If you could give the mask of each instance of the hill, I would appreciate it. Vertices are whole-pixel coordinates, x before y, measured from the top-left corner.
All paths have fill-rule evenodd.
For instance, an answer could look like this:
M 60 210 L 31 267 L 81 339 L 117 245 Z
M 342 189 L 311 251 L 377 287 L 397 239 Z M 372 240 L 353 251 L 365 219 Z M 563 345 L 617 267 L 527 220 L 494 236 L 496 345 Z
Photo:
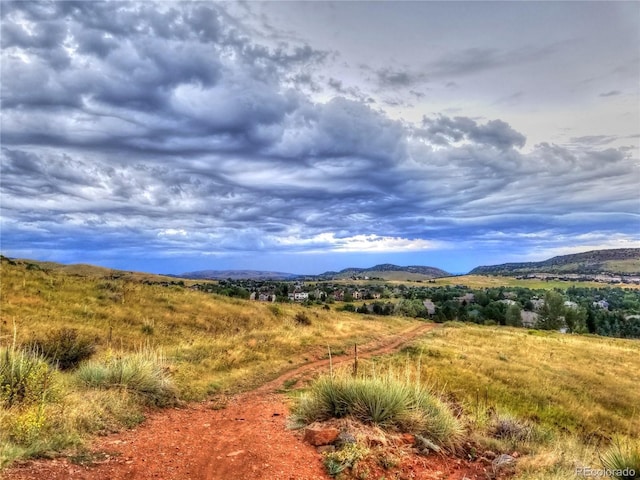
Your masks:
M 635 275 L 640 274 L 640 248 L 597 250 L 581 253 L 554 257 L 545 261 L 537 262 L 509 263 L 491 266 L 481 266 L 472 270 L 469 274 L 476 275 L 507 275 L 507 276 L 542 273 L 592 275 L 602 274 L 611 275 Z
M 424 266 L 400 266 L 392 264 L 381 264 L 368 268 L 346 268 L 338 272 L 329 271 L 315 277 L 321 279 L 344 279 L 356 277 L 369 277 L 382 278 L 386 280 L 415 280 L 428 279 L 451 276 L 451 274 L 443 270 L 434 267 Z
M 179 275 L 180 278 L 197 279 L 225 280 L 227 279 L 240 280 L 244 279 L 265 280 L 290 280 L 299 276 L 291 273 L 251 270 L 202 270 L 200 271 L 189 272 Z

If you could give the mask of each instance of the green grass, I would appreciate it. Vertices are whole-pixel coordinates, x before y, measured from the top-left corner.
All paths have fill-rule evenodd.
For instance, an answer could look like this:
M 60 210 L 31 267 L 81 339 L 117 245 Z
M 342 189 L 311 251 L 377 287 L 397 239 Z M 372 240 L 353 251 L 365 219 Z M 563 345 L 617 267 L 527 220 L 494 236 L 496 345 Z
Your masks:
M 295 417 L 304 424 L 336 418 L 348 417 L 365 424 L 372 424 L 395 431 L 411 433 L 427 438 L 439 446 L 455 451 L 459 445 L 463 435 L 462 425 L 448 406 L 428 389 L 409 378 L 401 378 L 395 371 L 361 376 L 354 378 L 345 370 L 340 370 L 337 374 L 324 376 L 315 381 L 311 388 L 300 397 L 294 411 Z
M 162 355 L 149 348 L 143 348 L 136 352 L 117 356 L 101 362 L 97 361 L 85 362 L 75 374 L 75 378 L 84 386 L 91 388 L 124 390 L 139 397 L 144 404 L 159 406 L 167 406 L 175 403 L 177 399 L 177 394 L 174 384 L 167 372 L 166 362 Z

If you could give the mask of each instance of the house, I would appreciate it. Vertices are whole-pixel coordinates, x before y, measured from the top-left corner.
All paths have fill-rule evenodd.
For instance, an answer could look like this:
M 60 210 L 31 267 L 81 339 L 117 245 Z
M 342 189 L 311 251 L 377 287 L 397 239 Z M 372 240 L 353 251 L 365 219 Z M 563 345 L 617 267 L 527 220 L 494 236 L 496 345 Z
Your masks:
M 609 303 L 605 300 L 604 299 L 596 302 L 593 302 L 593 307 L 598 308 L 605 310 L 608 310 L 609 306 Z
M 358 290 L 354 290 L 352 293 L 352 296 L 354 300 L 358 300 L 362 298 L 363 297 L 362 293 Z
M 543 308 L 545 304 L 545 303 L 544 299 L 534 298 L 533 299 L 532 297 L 531 302 L 534 308 L 534 310 L 539 310 Z
M 457 301 L 461 304 L 468 304 L 473 303 L 475 299 L 475 295 L 472 293 L 468 293 L 462 296 L 458 297 L 457 296 Z
M 537 325 L 539 315 L 534 312 L 523 310 L 521 312 L 521 318 L 522 326 L 526 328 L 533 328 Z
M 430 316 L 434 315 L 436 310 L 436 306 L 435 305 L 431 299 L 426 299 L 423 301 L 423 305 L 427 311 L 428 315 Z
M 260 293 L 258 297 L 258 300 L 264 302 L 275 302 L 276 300 L 276 295 L 272 293 Z
M 565 307 L 573 309 L 577 309 L 578 308 L 578 304 L 576 302 L 570 301 L 565 301 L 564 304 Z
M 377 292 L 372 292 L 370 295 L 372 299 L 380 299 L 381 297 L 381 293 Z
M 498 300 L 498 302 L 505 304 L 509 306 L 515 305 L 517 302 L 511 299 L 500 299 L 502 300 Z
M 308 300 L 309 296 L 310 295 L 306 292 L 295 291 L 293 295 L 294 297 L 294 301 L 301 302 Z
M 336 301 L 344 301 L 344 290 L 335 290 L 331 295 L 334 299 Z

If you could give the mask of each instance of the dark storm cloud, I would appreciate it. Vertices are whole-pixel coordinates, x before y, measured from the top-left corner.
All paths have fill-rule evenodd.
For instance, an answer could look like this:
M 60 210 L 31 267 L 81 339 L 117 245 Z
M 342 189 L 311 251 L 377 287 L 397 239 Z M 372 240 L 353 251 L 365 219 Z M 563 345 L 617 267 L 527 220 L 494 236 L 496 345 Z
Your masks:
M 597 149 L 610 143 L 607 136 L 577 137 L 575 149 L 543 143 L 528 153 L 519 152 L 527 138 L 500 118 L 481 122 L 465 116 L 425 118 L 420 127 L 394 119 L 374 105 L 360 89 L 334 77 L 318 75 L 315 69 L 327 61 L 327 53 L 302 43 L 259 44 L 218 3 L 22 2 L 3 5 L 2 56 L 2 141 L 3 243 L 14 251 L 22 244 L 49 250 L 92 249 L 109 253 L 138 251 L 141 243 L 149 250 L 180 252 L 305 250 L 311 248 L 347 248 L 350 237 L 358 245 L 382 238 L 454 240 L 472 236 L 474 232 L 517 231 L 524 217 L 534 229 L 557 228 L 565 216 L 584 211 L 600 213 L 606 204 L 625 214 L 636 212 L 628 176 L 633 172 L 633 152 L 622 149 Z M 515 52 L 466 50 L 434 65 L 432 71 L 439 75 L 476 71 L 509 63 Z M 405 89 L 425 80 L 422 74 L 387 68 L 377 72 L 379 85 Z M 308 92 L 333 92 L 329 99 L 314 99 Z M 409 93 L 418 99 L 425 95 L 413 89 Z M 536 59 L 536 51 L 527 51 L 523 56 Z M 585 186 L 596 194 L 585 195 Z

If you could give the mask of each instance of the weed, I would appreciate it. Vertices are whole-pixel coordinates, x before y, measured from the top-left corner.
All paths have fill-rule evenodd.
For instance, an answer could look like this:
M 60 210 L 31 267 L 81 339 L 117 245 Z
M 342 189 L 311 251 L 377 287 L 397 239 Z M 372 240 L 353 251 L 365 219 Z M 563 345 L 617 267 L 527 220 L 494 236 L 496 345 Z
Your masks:
M 325 454 L 324 459 L 324 464 L 330 476 L 335 477 L 348 468 L 352 468 L 356 465 L 358 461 L 365 457 L 369 452 L 367 448 L 356 443 L 347 443 L 339 450 Z

